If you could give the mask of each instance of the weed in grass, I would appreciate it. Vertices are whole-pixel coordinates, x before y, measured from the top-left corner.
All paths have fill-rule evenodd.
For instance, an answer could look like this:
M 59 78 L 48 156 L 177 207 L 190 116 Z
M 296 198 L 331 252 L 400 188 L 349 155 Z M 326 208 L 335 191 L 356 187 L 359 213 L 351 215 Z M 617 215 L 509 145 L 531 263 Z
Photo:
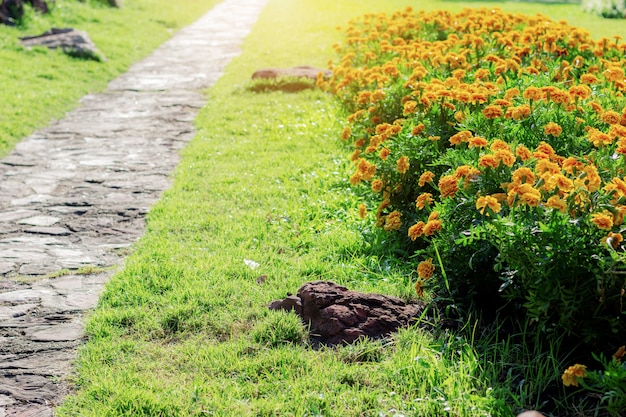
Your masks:
M 252 337 L 255 342 L 271 347 L 275 347 L 286 344 L 303 344 L 308 338 L 308 333 L 300 319 L 297 315 L 289 312 L 279 311 L 275 311 L 270 314 L 263 320 L 258 322 L 252 332 Z

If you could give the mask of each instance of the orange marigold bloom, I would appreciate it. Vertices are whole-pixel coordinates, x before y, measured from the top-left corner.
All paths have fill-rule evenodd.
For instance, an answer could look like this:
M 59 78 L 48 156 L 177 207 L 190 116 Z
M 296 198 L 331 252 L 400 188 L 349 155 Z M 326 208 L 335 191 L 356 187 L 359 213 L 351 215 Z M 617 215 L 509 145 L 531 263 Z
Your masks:
M 482 111 L 482 113 L 486 118 L 491 119 L 501 117 L 503 114 L 503 108 L 497 105 L 490 105 L 485 107 Z
M 550 176 L 546 182 L 544 186 L 547 191 L 551 191 L 557 188 L 561 191 L 566 193 L 572 191 L 574 187 L 574 184 L 572 180 L 564 176 L 563 174 L 558 173 Z
M 418 210 L 422 210 L 428 205 L 432 204 L 434 201 L 433 197 L 431 193 L 423 193 L 417 197 L 416 202 L 416 207 Z
M 606 112 L 602 113 L 600 117 L 603 122 L 611 125 L 615 124 L 619 124 L 621 120 L 621 114 L 618 113 L 614 111 L 604 111 Z
M 382 148 L 379 154 L 379 157 L 383 160 L 387 160 L 387 159 L 391 152 L 388 148 Z
M 437 141 L 441 139 L 441 136 L 428 136 L 428 140 L 432 141 L 434 141 L 432 142 Z
M 466 130 L 467 131 L 461 131 L 452 136 L 449 140 L 450 144 L 455 145 L 457 145 L 463 142 L 467 141 L 473 136 L 471 132 Z
M 495 213 L 499 213 L 501 210 L 501 206 L 497 198 L 490 196 L 482 196 L 477 199 L 476 204 L 476 209 L 480 211 L 481 214 L 485 214 L 485 210 L 488 208 Z M 486 215 L 488 216 L 491 214 L 487 211 Z
M 494 155 L 495 159 L 499 162 L 510 168 L 511 167 L 513 166 L 516 160 L 515 156 L 511 151 L 507 150 L 497 150 Z
M 447 175 L 441 177 L 438 184 L 442 198 L 450 197 L 454 197 L 454 196 L 458 190 L 457 179 L 454 175 Z
M 359 216 L 361 219 L 365 219 L 367 215 L 367 209 L 365 204 L 359 204 L 358 208 L 358 212 Z
M 387 231 L 398 230 L 401 226 L 402 225 L 401 216 L 402 214 L 398 211 L 394 211 L 392 212 L 386 216 L 384 225 L 383 227 L 385 231 Z
M 404 115 L 409 115 L 414 112 L 417 106 L 417 102 L 412 100 L 410 100 L 404 103 L 403 112 Z
M 558 210 L 562 213 L 566 213 L 568 207 L 566 201 L 561 198 L 560 196 L 556 195 L 555 196 L 551 196 L 546 202 L 547 206 Z
M 424 235 L 426 236 L 430 236 L 434 234 L 442 229 L 442 221 L 437 219 L 435 220 L 429 220 L 424 227 Z
M 509 101 L 513 99 L 515 97 L 519 96 L 520 92 L 521 91 L 517 88 L 512 88 L 508 90 L 507 90 L 504 96 L 504 99 Z
M 500 139 L 495 139 L 497 140 L 494 140 L 490 147 L 490 149 L 494 152 L 502 150 L 506 151 L 510 151 L 511 150 L 510 145 L 506 142 Z
M 403 156 L 397 160 L 397 169 L 399 173 L 403 174 L 407 172 L 410 167 L 409 159 L 407 156 Z
M 408 228 L 408 236 L 412 239 L 410 240 L 414 241 L 419 237 L 423 235 L 423 232 L 425 224 L 423 221 L 420 221 Z
M 596 213 L 592 214 L 591 218 L 591 222 L 595 224 L 599 229 L 606 230 L 610 230 L 613 226 L 613 215 L 607 211 L 602 211 L 604 212 Z
M 424 126 L 423 122 L 412 128 L 411 134 L 414 136 L 417 136 L 423 132 L 425 128 L 425 124 Z
M 360 173 L 357 171 L 351 176 L 349 180 L 350 184 L 354 186 L 358 185 L 361 181 L 362 179 Z
M 512 173 L 512 178 L 514 182 L 520 184 L 524 182 L 525 183 L 533 184 L 535 180 L 535 176 L 533 172 L 530 168 L 524 167 L 520 167 Z
M 523 98 L 527 100 L 537 101 L 543 99 L 544 94 L 541 90 L 541 89 L 536 87 L 530 86 L 531 87 L 527 87 L 523 94 Z
M 377 193 L 381 191 L 383 187 L 383 181 L 379 179 L 375 179 L 371 184 L 371 190 Z
M 487 155 L 483 155 L 479 158 L 478 165 L 480 167 L 490 167 L 495 169 L 499 166 L 499 162 L 495 155 L 491 154 L 485 154 Z
M 417 268 L 418 276 L 420 278 L 426 280 L 424 279 L 429 279 L 433 274 L 435 270 L 435 268 L 433 264 L 433 260 L 432 258 L 428 258 L 427 260 L 420 262 Z
M 454 114 L 454 119 L 458 122 L 460 123 L 461 122 L 465 119 L 465 115 L 463 111 L 456 111 Z
M 533 156 L 530 150 L 523 145 L 518 145 L 516 149 L 516 155 L 521 159 L 519 160 L 525 161 L 529 160 Z
M 582 75 L 581 74 L 580 81 L 583 82 L 585 84 L 594 84 L 598 82 L 598 80 L 596 76 L 592 74 L 587 73 Z
M 624 69 L 617 67 L 611 67 L 604 71 L 603 74 L 604 78 L 608 81 L 614 82 L 623 81 L 624 81 L 625 77 L 625 74 Z
M 621 235 L 623 234 L 610 232 L 604 240 L 606 244 L 610 246 L 614 249 L 617 249 L 623 241 L 623 236 Z
M 579 387 L 579 379 L 585 378 L 587 374 L 586 371 L 586 365 L 576 364 L 567 368 L 562 376 L 562 381 L 565 386 L 570 386 Z
M 485 138 L 476 136 L 477 137 L 471 137 L 468 142 L 469 149 L 470 148 L 477 147 L 481 148 L 486 146 L 487 144 L 488 146 L 488 142 Z
M 562 169 L 566 172 L 573 175 L 574 174 L 578 171 L 582 170 L 584 168 L 584 164 L 573 157 L 567 157 L 562 163 Z
M 433 182 L 435 175 L 432 171 L 427 171 L 422 174 L 421 175 L 418 181 L 418 186 L 422 187 L 427 183 Z
M 590 97 L 592 92 L 590 87 L 584 84 L 580 84 L 582 85 L 577 85 L 573 86 L 569 89 L 569 93 L 572 97 L 580 99 L 586 99 Z M 595 78 L 593 75 L 590 76 Z
M 616 362 L 621 362 L 621 361 L 626 355 L 626 346 L 622 346 L 615 352 L 617 353 L 613 354 L 613 357 Z
M 593 110 L 594 112 L 598 113 L 602 113 L 603 111 L 603 107 L 598 103 L 594 101 L 591 101 L 587 103 Z
M 550 135 L 556 137 L 560 136 L 562 132 L 562 127 L 556 123 L 552 122 L 547 123 L 549 124 L 544 125 L 543 130 L 544 128 L 544 132 L 546 135 Z
M 352 131 L 350 127 L 345 127 L 342 132 L 340 138 L 345 141 L 351 137 Z

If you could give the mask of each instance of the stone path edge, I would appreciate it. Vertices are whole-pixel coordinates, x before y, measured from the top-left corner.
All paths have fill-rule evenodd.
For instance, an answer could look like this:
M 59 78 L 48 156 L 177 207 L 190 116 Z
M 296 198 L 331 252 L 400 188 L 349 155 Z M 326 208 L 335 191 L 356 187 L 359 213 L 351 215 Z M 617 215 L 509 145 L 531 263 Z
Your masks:
M 201 92 L 215 83 L 229 61 L 240 53 L 239 46 L 256 20 L 267 0 L 224 0 L 190 26 L 184 28 L 147 58 L 131 67 L 127 73 L 112 81 L 105 92 L 85 96 L 78 107 L 60 120 L 26 138 L 7 156 L 0 160 L 0 417 L 48 417 L 71 389 L 66 382 L 78 346 L 84 342 L 84 316 L 96 305 L 103 286 L 122 263 L 127 250 L 144 232 L 146 214 L 170 183 L 169 175 L 178 162 L 178 152 L 194 135 L 193 121 L 207 100 Z

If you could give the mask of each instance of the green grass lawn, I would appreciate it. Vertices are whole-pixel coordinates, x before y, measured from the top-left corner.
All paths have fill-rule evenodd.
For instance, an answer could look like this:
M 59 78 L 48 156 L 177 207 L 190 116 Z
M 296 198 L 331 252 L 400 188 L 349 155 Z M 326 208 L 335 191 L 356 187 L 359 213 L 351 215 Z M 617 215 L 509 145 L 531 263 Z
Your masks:
M 112 278 L 87 326 L 89 342 L 81 349 L 73 382 L 78 390 L 55 412 L 60 416 L 433 416 L 511 416 L 523 409 L 543 407 L 545 387 L 557 383 L 565 366 L 545 352 L 532 352 L 496 339 L 467 323 L 467 327 L 455 333 L 434 327 L 429 331 L 417 327 L 401 331 L 393 339 L 317 351 L 306 343 L 306 333 L 296 316 L 268 311 L 267 304 L 313 280 L 332 280 L 356 290 L 412 297 L 412 266 L 395 258 L 386 237 L 356 217 L 357 192 L 348 187 L 350 150 L 338 140 L 343 117 L 332 97 L 315 90 L 296 94 L 249 92 L 251 73 L 262 66 L 323 65 L 333 56 L 332 44 L 342 39 L 335 27 L 364 12 L 397 10 L 407 5 L 402 1 L 348 0 L 270 0 L 239 56 L 231 63 L 222 79 L 208 92 L 209 102 L 197 119 L 198 134 L 185 150 L 171 190 L 150 210 L 147 233 L 130 256 L 123 271 Z M 619 33 L 626 38 L 626 27 L 581 13 L 576 5 L 500 2 L 418 1 L 412 7 L 457 9 L 468 6 L 498 7 L 528 13 L 541 12 L 591 30 L 598 37 Z M 51 59 L 65 59 L 48 53 L 30 52 Z M 244 260 L 256 261 L 260 267 L 252 270 Z M 550 394 L 565 396 L 560 389 Z
M 83 2 L 76 0 L 57 0 L 51 4 L 51 13 L 43 15 L 28 9 L 23 22 L 16 27 L 0 26 L 0 125 L 0 156 L 5 155 L 22 138 L 48 123 L 52 118 L 61 118 L 65 112 L 76 106 L 80 98 L 86 94 L 103 90 L 108 82 L 127 69 L 129 65 L 145 56 L 168 38 L 179 28 L 190 23 L 218 0 L 126 0 L 122 9 L 109 8 L 94 0 Z M 58 51 L 50 51 L 41 47 L 26 49 L 19 42 L 19 37 L 40 34 L 53 27 L 72 27 L 87 32 L 96 45 L 107 58 L 106 63 L 72 58 Z

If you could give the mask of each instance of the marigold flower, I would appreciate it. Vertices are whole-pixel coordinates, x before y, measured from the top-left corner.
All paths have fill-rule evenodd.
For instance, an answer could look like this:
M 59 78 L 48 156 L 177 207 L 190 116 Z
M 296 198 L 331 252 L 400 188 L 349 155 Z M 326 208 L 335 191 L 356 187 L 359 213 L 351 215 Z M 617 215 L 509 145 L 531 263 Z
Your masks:
M 418 186 L 422 187 L 427 183 L 433 182 L 435 175 L 432 171 L 427 171 L 422 174 L 421 175 L 418 181 Z
M 387 148 L 382 148 L 380 152 L 379 153 L 379 157 L 383 160 L 387 160 L 387 159 L 391 153 L 391 151 Z
M 511 152 L 507 150 L 499 150 L 495 152 L 494 156 L 496 160 L 509 168 L 513 166 L 516 160 L 515 155 Z
M 432 220 L 428 221 L 424 227 L 424 231 L 423 232 L 425 236 L 430 236 L 439 231 L 442 229 L 442 221 L 437 219 L 438 220 Z
M 532 158 L 533 156 L 530 150 L 523 145 L 518 145 L 516 149 L 516 154 L 522 161 L 526 161 Z
M 456 111 L 454 114 L 454 118 L 457 122 L 461 123 L 465 118 L 465 115 L 463 111 Z
M 450 137 L 449 141 L 451 145 L 457 145 L 463 142 L 467 141 L 473 136 L 471 132 L 466 130 L 467 131 L 461 131 Z
M 428 259 L 419 263 L 417 269 L 419 279 L 420 278 L 424 280 L 431 278 L 435 270 L 435 268 L 433 264 L 433 260 L 432 258 L 428 258 Z
M 551 191 L 557 188 L 561 191 L 565 193 L 572 191 L 574 187 L 573 181 L 565 176 L 559 173 L 552 175 L 548 178 L 545 184 L 545 188 L 547 191 Z
M 434 201 L 433 197 L 431 193 L 422 193 L 417 197 L 416 202 L 416 207 L 418 210 L 422 210 L 428 205 L 432 204 Z
M 364 219 L 367 217 L 367 209 L 365 204 L 359 204 L 358 209 L 359 218 Z
M 348 126 L 349 127 L 345 127 L 342 132 L 340 138 L 345 141 L 351 137 L 352 131 L 350 127 Z
M 440 213 L 436 211 L 432 211 L 434 212 L 431 212 L 428 218 L 428 221 L 439 219 L 440 215 Z
M 422 123 L 421 123 L 412 128 L 411 134 L 414 136 L 417 136 L 421 134 L 424 130 L 425 129 L 425 125 Z
M 587 84 L 594 84 L 598 82 L 598 80 L 596 76 L 592 74 L 587 73 L 582 75 L 581 74 L 580 80 L 582 83 Z
M 610 230 L 613 226 L 613 216 L 609 211 L 604 211 L 599 213 L 595 213 L 591 215 L 591 222 L 595 224 L 599 229 L 606 230 Z
M 492 154 L 487 154 L 480 157 L 479 156 L 478 166 L 481 167 L 485 168 L 489 167 L 494 168 L 494 169 L 498 167 L 500 163 L 496 157 Z
M 531 87 L 527 87 L 523 94 L 523 98 L 527 100 L 537 101 L 543 99 L 544 94 L 541 90 L 541 89 L 536 87 L 530 86 Z
M 562 376 L 562 381 L 565 386 L 570 386 L 579 387 L 579 379 L 585 378 L 587 374 L 586 371 L 586 365 L 576 364 L 567 368 Z
M 543 130 L 544 128 L 544 132 L 546 135 L 550 135 L 556 137 L 560 136 L 562 132 L 562 127 L 556 123 L 552 122 L 547 123 L 549 124 L 544 125 Z
M 567 202 L 557 195 L 553 196 L 552 196 L 546 201 L 546 205 L 551 208 L 558 210 L 562 213 L 566 213 L 567 211 L 568 205 L 567 207 Z
M 485 138 L 477 136 L 475 137 L 471 137 L 468 141 L 468 145 L 470 149 L 474 147 L 478 147 L 480 148 L 484 147 L 488 145 L 488 141 Z
M 626 354 L 626 346 L 622 346 L 615 352 L 617 353 L 613 354 L 613 357 L 616 362 L 621 362 L 621 361 L 624 357 Z
M 423 221 L 420 221 L 408 228 L 408 236 L 412 239 L 410 240 L 414 241 L 419 237 L 423 235 L 424 228 L 425 224 Z
M 409 158 L 406 156 L 401 156 L 397 161 L 397 169 L 399 173 L 403 174 L 407 172 L 410 167 Z
M 503 111 L 502 107 L 501 107 L 497 105 L 490 105 L 485 107 L 482 111 L 482 113 L 486 118 L 491 119 L 497 118 L 502 116 L 504 112 Z
M 603 122 L 611 125 L 615 124 L 619 124 L 621 120 L 621 115 L 618 113 L 614 111 L 605 111 L 605 112 L 601 114 L 600 118 Z
M 476 209 L 480 211 L 481 214 L 485 214 L 485 210 L 488 208 L 493 212 L 498 214 L 501 210 L 501 206 L 499 202 L 496 197 L 490 196 L 482 196 L 477 199 L 476 204 Z M 488 216 L 491 214 L 487 211 L 486 215 Z
M 568 92 L 571 96 L 575 98 L 584 100 L 590 97 L 592 92 L 590 87 L 584 84 L 580 84 L 582 85 L 576 85 L 571 87 Z M 594 78 L 596 78 L 592 75 L 589 75 Z
M 512 178 L 514 182 L 519 184 L 524 183 L 528 183 L 533 184 L 535 180 L 535 176 L 533 172 L 530 168 L 524 167 L 520 167 L 512 173 Z
M 358 185 L 361 181 L 362 179 L 360 173 L 357 171 L 351 176 L 349 180 L 350 184 L 354 186 Z
M 381 191 L 383 187 L 383 181 L 379 179 L 375 179 L 377 180 L 372 181 L 371 186 L 372 191 L 377 193 Z
M 511 101 L 514 98 L 520 95 L 520 90 L 517 88 L 511 88 L 505 92 L 504 99 L 507 100 Z
M 404 103 L 403 112 L 404 115 L 408 115 L 414 112 L 417 106 L 417 102 L 412 100 L 411 100 Z
M 617 249 L 623 241 L 623 235 L 619 233 L 608 232 L 610 233 L 607 236 L 604 240 L 606 244 L 612 247 L 613 249 Z
M 437 141 L 441 139 L 441 136 L 428 136 L 428 140 L 433 141 L 433 142 Z
M 457 179 L 454 175 L 447 175 L 441 177 L 438 184 L 442 198 L 450 197 L 454 197 L 454 196 L 458 190 Z
M 423 287 L 424 284 L 422 280 L 418 280 L 415 284 L 414 287 L 416 292 L 419 297 L 423 298 L 425 295 L 423 288 Z
M 390 231 L 397 230 L 401 227 L 402 223 L 401 218 L 402 214 L 398 211 L 394 211 L 392 212 L 386 216 L 385 221 L 383 228 L 386 231 Z

